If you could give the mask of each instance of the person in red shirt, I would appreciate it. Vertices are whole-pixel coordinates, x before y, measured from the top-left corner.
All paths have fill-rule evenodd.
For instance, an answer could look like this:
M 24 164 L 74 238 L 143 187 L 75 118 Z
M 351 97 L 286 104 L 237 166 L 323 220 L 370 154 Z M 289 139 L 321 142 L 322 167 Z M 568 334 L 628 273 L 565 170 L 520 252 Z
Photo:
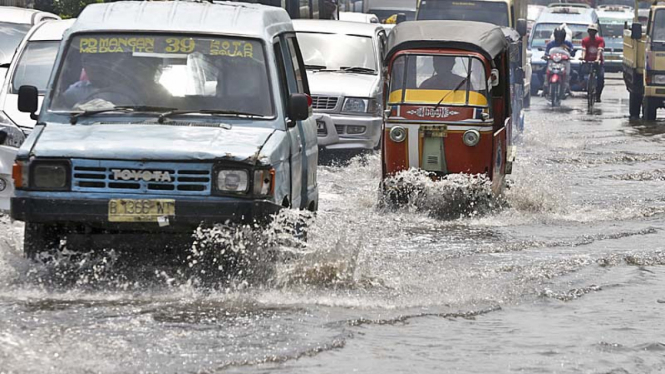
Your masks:
M 605 47 L 605 43 L 603 37 L 597 36 L 598 32 L 598 25 L 594 24 L 590 24 L 587 31 L 589 35 L 582 40 L 582 45 L 583 49 L 582 54 L 582 60 L 589 62 L 598 62 L 597 71 L 597 94 L 596 101 L 601 103 L 601 96 L 604 86 L 604 80 L 603 51 Z

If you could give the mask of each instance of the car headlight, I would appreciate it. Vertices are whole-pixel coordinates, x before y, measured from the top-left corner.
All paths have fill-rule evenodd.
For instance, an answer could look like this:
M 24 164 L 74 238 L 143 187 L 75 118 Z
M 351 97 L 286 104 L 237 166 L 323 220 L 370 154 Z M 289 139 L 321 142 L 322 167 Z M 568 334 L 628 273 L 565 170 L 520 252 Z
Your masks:
M 40 161 L 31 163 L 30 187 L 35 189 L 44 190 L 66 190 L 69 186 L 69 172 L 70 168 L 68 163 L 59 161 Z
M 219 170 L 217 173 L 217 190 L 221 192 L 230 193 L 247 193 L 249 185 L 248 171 L 241 169 L 228 169 L 226 170 Z
M 0 145 L 3 145 L 11 147 L 19 148 L 25 140 L 25 134 L 8 118 L 4 112 L 0 111 L 0 131 L 6 133 L 6 136 L 0 136 L 5 138 L 3 142 L 0 142 Z
M 342 112 L 351 113 L 368 113 L 377 115 L 381 115 L 381 104 L 379 100 L 370 98 L 354 98 L 346 98 L 342 107 Z
M 657 75 L 653 75 L 652 82 L 655 84 L 665 84 L 665 74 L 655 74 Z

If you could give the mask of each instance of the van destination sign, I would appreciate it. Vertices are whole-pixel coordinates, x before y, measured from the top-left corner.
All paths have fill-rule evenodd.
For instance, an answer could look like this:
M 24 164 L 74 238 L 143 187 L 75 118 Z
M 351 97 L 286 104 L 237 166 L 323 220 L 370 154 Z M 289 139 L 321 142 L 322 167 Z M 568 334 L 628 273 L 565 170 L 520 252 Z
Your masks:
M 157 36 L 119 36 L 105 35 L 101 36 L 96 35 L 78 37 L 78 45 L 80 53 L 87 54 L 132 53 L 152 53 L 185 54 L 197 52 L 205 55 L 250 58 L 254 57 L 255 42 L 232 38 L 213 38 L 206 39 L 202 38 Z

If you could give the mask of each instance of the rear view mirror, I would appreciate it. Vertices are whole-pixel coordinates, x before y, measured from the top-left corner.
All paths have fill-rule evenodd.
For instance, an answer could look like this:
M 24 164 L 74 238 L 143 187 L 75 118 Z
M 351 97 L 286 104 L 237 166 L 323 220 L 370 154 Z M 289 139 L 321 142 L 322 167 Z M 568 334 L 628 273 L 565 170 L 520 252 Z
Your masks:
M 525 19 L 518 19 L 516 23 L 516 31 L 517 31 L 519 35 L 523 37 L 527 35 L 527 20 Z
M 632 23 L 631 28 L 631 39 L 640 40 L 642 37 L 642 25 L 639 23 Z
M 492 69 L 490 77 L 490 83 L 492 87 L 495 87 L 499 85 L 499 73 L 498 69 Z
M 288 116 L 291 122 L 293 122 L 288 125 L 295 126 L 295 121 L 301 121 L 307 119 L 309 116 L 309 107 L 310 99 L 307 94 L 302 94 L 298 93 L 296 94 L 291 94 L 289 98 L 288 107 Z
M 18 111 L 25 113 L 30 113 L 30 118 L 37 121 L 38 117 L 35 113 L 37 112 L 38 108 L 38 89 L 34 86 L 23 85 L 19 88 L 18 97 Z

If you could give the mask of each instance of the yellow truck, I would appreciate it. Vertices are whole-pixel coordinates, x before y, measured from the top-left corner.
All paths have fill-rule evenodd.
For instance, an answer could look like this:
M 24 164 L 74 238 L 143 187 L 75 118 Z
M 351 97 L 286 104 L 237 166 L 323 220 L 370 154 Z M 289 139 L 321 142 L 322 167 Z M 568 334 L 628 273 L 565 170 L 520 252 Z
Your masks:
M 625 84 L 630 94 L 629 109 L 631 118 L 639 118 L 641 110 L 644 120 L 655 120 L 657 109 L 665 106 L 665 4 L 653 2 L 649 14 L 646 31 L 638 18 L 638 11 L 641 1 L 635 0 L 635 19 L 630 27 L 626 27 L 624 31 L 623 74 Z

